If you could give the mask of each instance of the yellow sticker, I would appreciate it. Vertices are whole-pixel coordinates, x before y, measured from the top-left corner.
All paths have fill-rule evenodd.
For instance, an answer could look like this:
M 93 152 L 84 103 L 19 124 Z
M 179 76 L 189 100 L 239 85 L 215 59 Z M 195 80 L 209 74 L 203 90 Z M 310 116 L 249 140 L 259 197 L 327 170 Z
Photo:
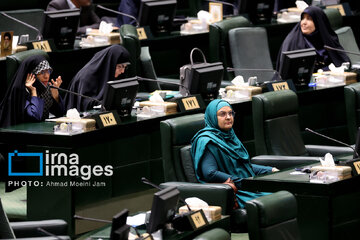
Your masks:
M 360 174 L 360 161 L 355 162 L 353 163 L 357 173 Z
M 274 83 L 272 84 L 274 91 L 284 90 L 288 90 L 289 88 L 288 83 L 286 82 L 282 82 L 280 83 Z
M 50 46 L 47 40 L 43 41 L 35 42 L 32 43 L 34 48 L 34 49 L 38 49 L 42 50 L 46 52 L 50 52 L 52 51 Z
M 147 39 L 147 36 L 145 31 L 143 27 L 138 27 L 140 28 L 137 28 L 138 39 L 141 40 Z
M 197 97 L 190 97 L 186 98 L 183 98 L 182 101 L 184 105 L 185 109 L 186 110 L 190 110 L 199 109 L 200 107 L 198 102 L 196 98 Z
M 105 128 L 106 127 L 114 125 L 117 125 L 117 122 L 113 114 L 113 113 L 109 112 L 111 113 L 103 114 L 99 116 Z
M 206 225 L 206 223 L 203 217 L 203 216 L 199 210 L 198 212 L 196 212 L 191 215 L 191 219 L 192 219 L 194 224 L 196 228 L 199 228 L 205 225 Z

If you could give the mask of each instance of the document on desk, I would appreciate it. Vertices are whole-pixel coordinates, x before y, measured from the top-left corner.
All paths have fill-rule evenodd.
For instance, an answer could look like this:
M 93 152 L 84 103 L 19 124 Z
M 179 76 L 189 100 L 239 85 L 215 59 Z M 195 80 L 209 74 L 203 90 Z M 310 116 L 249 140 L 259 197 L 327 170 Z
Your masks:
M 141 213 L 133 216 L 129 216 L 128 215 L 127 220 L 126 224 L 134 227 L 139 226 L 145 224 L 146 213 Z

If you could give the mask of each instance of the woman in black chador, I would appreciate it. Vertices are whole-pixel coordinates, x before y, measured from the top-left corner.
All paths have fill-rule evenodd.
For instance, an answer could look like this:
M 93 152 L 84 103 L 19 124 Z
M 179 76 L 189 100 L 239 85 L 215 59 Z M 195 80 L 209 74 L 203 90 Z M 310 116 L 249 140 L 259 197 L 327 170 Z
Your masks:
M 6 127 L 26 122 L 33 122 L 42 121 L 49 117 L 49 113 L 51 113 L 58 117 L 62 116 L 65 113 L 64 104 L 59 94 L 57 89 L 49 88 L 48 85 L 52 85 L 59 88 L 62 82 L 61 76 L 57 77 L 56 80 L 50 79 L 50 76 L 52 69 L 44 56 L 37 55 L 26 58 L 20 65 L 4 98 L 0 106 L 0 127 Z
M 78 93 L 94 98 L 100 101 L 102 101 L 107 81 L 112 81 L 125 71 L 126 66 L 129 64 L 129 53 L 122 45 L 113 45 L 95 54 L 93 58 L 78 72 L 72 80 L 69 86 L 69 90 Z M 84 111 L 92 109 L 94 106 L 99 105 L 99 102 L 86 98 L 81 97 L 73 94 L 67 93 L 65 96 L 66 109 L 76 108 L 79 111 Z
M 316 52 L 316 58 L 314 72 L 315 72 L 319 69 L 328 70 L 328 66 L 332 63 L 338 68 L 344 62 L 350 62 L 350 60 L 346 54 L 336 51 L 327 50 L 323 47 L 326 45 L 335 48 L 343 49 L 339 42 L 337 35 L 332 29 L 329 21 L 322 9 L 313 6 L 309 6 L 301 13 L 301 21 L 293 28 L 284 41 L 280 49 L 278 56 L 276 69 L 277 68 L 278 72 L 283 61 L 282 52 L 302 49 L 311 48 L 315 48 Z

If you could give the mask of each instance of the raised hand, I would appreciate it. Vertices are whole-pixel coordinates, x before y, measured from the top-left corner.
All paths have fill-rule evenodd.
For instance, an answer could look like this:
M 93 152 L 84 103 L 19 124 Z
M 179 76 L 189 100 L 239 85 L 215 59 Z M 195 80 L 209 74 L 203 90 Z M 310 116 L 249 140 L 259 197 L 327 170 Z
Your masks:
M 62 85 L 62 80 L 61 76 L 59 76 L 55 79 L 57 80 L 51 79 L 51 85 L 56 87 L 60 87 L 61 83 Z M 58 102 L 59 102 L 59 94 L 57 89 L 55 89 L 51 88 L 51 92 L 54 99 Z
M 36 88 L 33 85 L 33 84 L 36 80 L 36 78 L 34 74 L 32 74 L 28 73 L 27 76 L 25 83 L 26 88 L 27 88 L 31 95 L 32 96 L 37 96 Z

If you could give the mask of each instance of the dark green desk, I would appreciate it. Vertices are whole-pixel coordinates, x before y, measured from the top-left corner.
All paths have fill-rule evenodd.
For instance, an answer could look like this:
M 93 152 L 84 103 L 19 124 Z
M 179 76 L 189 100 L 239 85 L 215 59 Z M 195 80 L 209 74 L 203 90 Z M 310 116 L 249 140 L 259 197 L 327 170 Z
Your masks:
M 211 222 L 210 223 L 209 225 L 205 226 L 193 231 L 178 232 L 175 230 L 169 230 L 163 231 L 163 239 L 166 240 L 190 240 L 206 231 L 216 228 L 220 228 L 226 230 L 224 231 L 230 232 L 230 217 L 228 216 L 221 216 L 223 217 L 219 220 Z M 90 232 L 78 238 L 77 240 L 90 239 L 96 240 L 105 239 L 109 239 L 111 229 L 111 225 L 107 225 L 101 228 Z M 136 234 L 135 231 L 131 230 L 132 234 Z M 146 231 L 139 230 L 141 234 Z
M 295 170 L 291 169 L 289 170 L 262 176 L 242 180 L 242 185 L 244 190 L 255 191 L 274 192 L 282 190 L 287 190 L 295 195 L 298 203 L 298 221 L 302 238 L 307 240 L 314 239 L 318 240 L 323 239 L 356 239 L 358 235 L 358 231 L 360 226 L 360 190 L 359 186 L 360 182 L 360 176 L 349 179 L 327 184 L 310 183 L 308 174 L 304 175 L 289 175 Z
M 134 118 L 124 120 L 120 125 L 75 135 L 69 136 L 53 135 L 53 123 L 43 123 L 23 124 L 6 129 L 0 129 L 0 146 L 4 155 L 15 150 L 22 152 L 44 152 L 48 150 L 52 153 L 78 154 L 80 165 L 111 164 L 114 168 L 114 175 L 110 177 L 96 177 L 96 181 L 105 183 L 106 187 L 91 188 L 87 187 L 44 187 L 40 188 L 32 187 L 28 188 L 28 216 L 32 219 L 42 219 L 52 217 L 62 218 L 68 221 L 70 225 L 74 222 L 72 218 L 76 206 L 80 206 L 117 196 L 138 192 L 149 188 L 139 181 L 144 176 L 157 183 L 163 182 L 163 176 L 160 131 L 159 122 L 166 119 L 184 115 L 180 113 L 172 115 L 139 121 Z M 300 109 L 300 118 L 301 129 L 308 127 L 347 142 L 347 135 L 343 91 L 342 87 L 314 91 L 310 90 L 298 93 Z M 234 128 L 236 133 L 248 150 L 251 156 L 255 156 L 251 101 L 233 104 L 236 115 Z M 324 140 L 316 136 L 308 136 L 304 133 L 305 143 L 323 143 Z M 61 179 L 51 178 L 52 181 L 60 181 L 73 180 L 69 177 L 62 177 Z

